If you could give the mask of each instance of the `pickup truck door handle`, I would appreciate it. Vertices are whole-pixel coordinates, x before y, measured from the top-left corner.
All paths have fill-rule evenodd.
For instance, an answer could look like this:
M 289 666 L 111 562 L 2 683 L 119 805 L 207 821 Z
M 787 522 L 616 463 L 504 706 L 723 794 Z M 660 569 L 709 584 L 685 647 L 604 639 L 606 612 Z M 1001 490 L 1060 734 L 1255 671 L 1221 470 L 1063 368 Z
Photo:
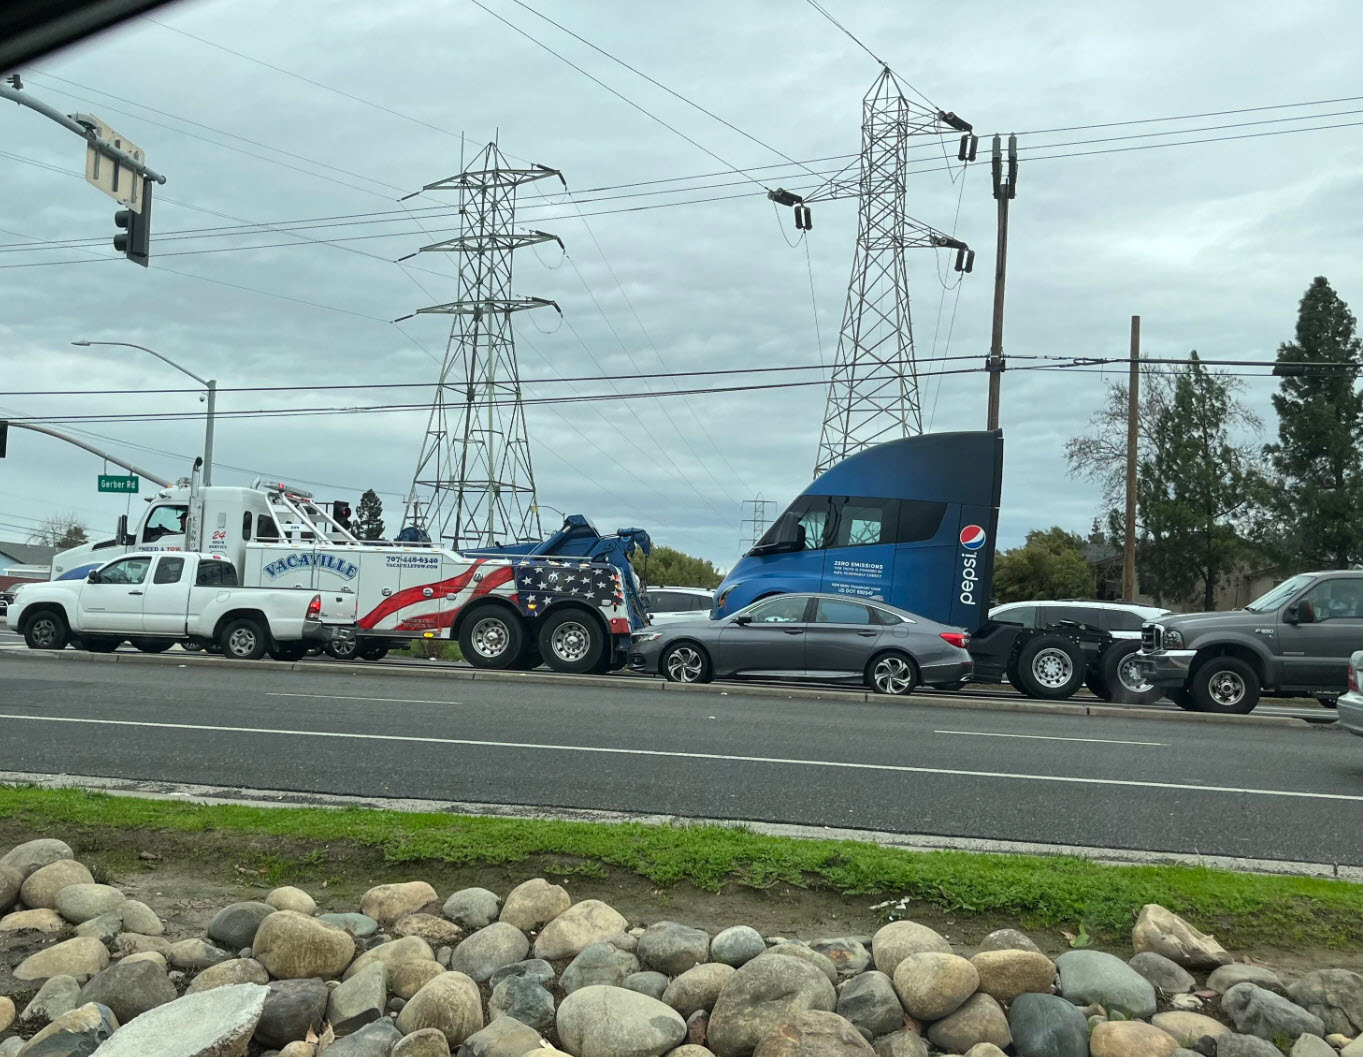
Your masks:
M 128 593 L 131 595 L 143 595 L 144 592 L 140 590 L 133 590 Z

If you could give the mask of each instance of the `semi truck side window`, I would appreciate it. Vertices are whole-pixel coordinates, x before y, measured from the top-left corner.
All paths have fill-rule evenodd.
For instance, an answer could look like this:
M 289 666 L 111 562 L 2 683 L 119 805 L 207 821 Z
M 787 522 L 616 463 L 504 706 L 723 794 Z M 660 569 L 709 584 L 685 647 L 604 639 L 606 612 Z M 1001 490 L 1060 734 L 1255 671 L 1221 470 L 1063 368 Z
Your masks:
M 759 548 L 772 546 L 777 542 L 781 531 L 793 520 L 804 530 L 804 551 L 824 548 L 829 521 L 830 498 L 826 496 L 801 496 L 771 525 L 758 543 Z
M 276 541 L 280 538 L 277 526 L 273 518 L 266 514 L 257 515 L 256 536 L 259 541 L 272 540 Z
M 900 504 L 897 542 L 902 543 L 930 540 L 936 536 L 944 519 L 948 504 L 944 502 L 903 499 Z
M 167 535 L 184 534 L 187 505 L 163 505 L 155 507 L 151 512 L 142 533 L 142 542 L 146 543 L 153 542 Z
M 897 542 L 898 500 L 856 497 L 839 497 L 835 502 L 836 520 L 829 547 L 850 547 Z

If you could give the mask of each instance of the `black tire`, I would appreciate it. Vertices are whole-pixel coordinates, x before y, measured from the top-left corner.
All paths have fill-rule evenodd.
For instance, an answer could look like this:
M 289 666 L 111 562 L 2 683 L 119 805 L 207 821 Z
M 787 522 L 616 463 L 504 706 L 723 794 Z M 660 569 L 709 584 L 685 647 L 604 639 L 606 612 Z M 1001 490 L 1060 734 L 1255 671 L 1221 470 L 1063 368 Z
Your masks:
M 42 609 L 29 615 L 25 621 L 23 632 L 26 645 L 31 649 L 64 649 L 70 640 L 70 629 L 62 613 L 53 609 Z
M 305 642 L 299 641 L 283 643 L 275 643 L 267 648 L 268 655 L 277 661 L 294 662 L 301 660 L 305 655 L 308 648 Z
M 357 639 L 353 636 L 347 639 L 341 640 L 334 639 L 327 642 L 324 648 L 326 654 L 334 659 L 345 661 L 354 660 L 357 654 L 359 644 Z
M 1165 697 L 1172 702 L 1181 708 L 1188 711 L 1198 711 L 1197 706 L 1187 688 L 1169 690 L 1165 692 Z
M 390 647 L 385 641 L 368 641 L 361 644 L 356 651 L 358 657 L 367 661 L 377 661 L 382 659 L 388 654 Z
M 141 652 L 150 653 L 163 653 L 176 643 L 174 639 L 156 638 L 138 638 L 130 640 L 131 644 Z
M 609 664 L 609 643 L 598 619 L 590 613 L 574 607 L 561 609 L 550 613 L 545 619 L 536 638 L 539 652 L 544 661 L 552 670 L 565 673 L 586 674 L 595 672 L 604 657 Z
M 459 645 L 463 658 L 474 667 L 505 670 L 512 667 L 523 652 L 525 636 L 519 615 L 504 606 L 484 604 L 474 608 L 462 620 L 459 635 Z
M 1337 697 L 1320 695 L 1316 697 L 1317 702 L 1323 707 L 1329 709 L 1337 709 L 1338 701 Z
M 949 683 L 931 684 L 932 689 L 949 692 L 953 692 L 960 691 L 968 685 L 966 680 L 957 680 Z
M 121 644 L 123 640 L 105 636 L 87 636 L 82 637 L 83 648 L 88 652 L 101 653 L 110 653 L 115 651 Z
M 684 641 L 668 647 L 659 659 L 659 672 L 667 681 L 685 684 L 709 683 L 713 677 L 713 666 L 707 651 L 697 643 Z
M 525 644 L 520 655 L 510 667 L 515 670 L 529 671 L 539 667 L 544 663 L 539 651 L 538 643 L 529 639 Z
M 1013 654 L 1008 661 L 1005 668 L 1005 676 L 1010 687 L 1024 696 L 1035 697 L 1022 682 L 1019 671 L 1017 654 Z
M 1103 696 L 1110 701 L 1123 704 L 1151 705 L 1157 702 L 1164 693 L 1157 687 L 1141 680 L 1133 670 L 1132 657 L 1139 652 L 1140 646 L 1137 641 L 1117 641 L 1108 647 L 1099 658 L 1097 666 L 1101 673 L 1101 677 L 1109 692 Z
M 1085 686 L 1097 697 L 1103 700 L 1111 700 L 1108 696 L 1109 689 L 1100 669 L 1100 664 L 1091 665 L 1085 678 Z
M 866 667 L 865 680 L 869 689 L 878 694 L 897 696 L 907 696 L 913 692 L 919 682 L 919 670 L 911 657 L 899 651 L 885 651 L 873 657 Z
M 191 638 L 182 643 L 182 649 L 188 652 L 202 652 L 206 651 L 210 643 L 198 638 Z
M 1058 700 L 1071 697 L 1083 683 L 1087 667 L 1087 661 L 1081 649 L 1069 638 L 1056 634 L 1041 634 L 1027 641 L 1017 654 L 1017 672 L 1018 684 L 1028 696 L 1048 700 Z
M 1210 658 L 1197 667 L 1190 682 L 1191 695 L 1198 711 L 1219 714 L 1248 714 L 1256 707 L 1260 699 L 1261 687 L 1258 675 L 1250 665 L 1236 657 L 1221 656 Z
M 225 657 L 241 660 L 257 660 L 264 656 L 270 644 L 270 636 L 257 619 L 247 617 L 231 621 L 223 628 L 219 638 L 219 644 Z

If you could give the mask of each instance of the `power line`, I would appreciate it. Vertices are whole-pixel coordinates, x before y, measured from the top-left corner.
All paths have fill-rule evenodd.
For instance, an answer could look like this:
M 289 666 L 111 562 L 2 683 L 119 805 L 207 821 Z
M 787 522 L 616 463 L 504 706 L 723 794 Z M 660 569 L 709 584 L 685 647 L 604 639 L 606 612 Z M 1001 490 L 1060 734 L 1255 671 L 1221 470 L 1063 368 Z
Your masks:
M 810 6 L 842 32 L 878 64 L 883 67 L 887 67 L 886 63 L 882 60 L 863 42 L 819 3 L 815 0 L 805 0 Z

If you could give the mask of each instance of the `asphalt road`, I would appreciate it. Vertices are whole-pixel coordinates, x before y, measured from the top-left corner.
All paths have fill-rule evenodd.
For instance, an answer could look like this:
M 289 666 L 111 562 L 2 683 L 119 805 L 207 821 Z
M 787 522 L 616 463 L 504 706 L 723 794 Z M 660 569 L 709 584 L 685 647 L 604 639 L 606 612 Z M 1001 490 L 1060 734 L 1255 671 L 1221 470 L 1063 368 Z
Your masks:
M 0 770 L 129 778 L 291 791 L 615 810 L 884 830 L 908 833 L 1363 865 L 1363 741 L 1338 730 L 961 710 L 888 700 L 811 700 L 732 694 L 659 693 L 656 689 L 418 678 L 375 670 L 359 676 L 325 666 L 288 672 L 256 667 L 94 664 L 8 650 L 0 655 Z

